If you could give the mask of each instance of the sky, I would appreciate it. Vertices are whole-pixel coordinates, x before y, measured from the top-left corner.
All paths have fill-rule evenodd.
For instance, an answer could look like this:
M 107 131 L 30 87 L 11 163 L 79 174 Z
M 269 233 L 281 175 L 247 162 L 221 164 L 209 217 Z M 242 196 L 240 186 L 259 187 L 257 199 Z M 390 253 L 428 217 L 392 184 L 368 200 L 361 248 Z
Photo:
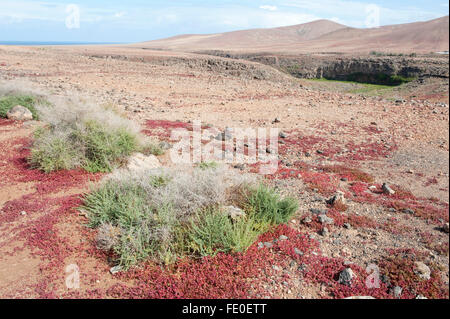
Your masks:
M 321 19 L 327 19 L 350 26 L 361 28 L 429 20 L 447 15 L 449 11 L 448 1 L 440 0 L 400 0 L 396 1 L 380 0 L 227 0 L 220 1 L 204 0 L 183 1 L 179 0 L 73 0 L 63 1 L 0 0 L 0 41 L 63 41 L 86 42 L 121 42 L 128 43 L 152 40 L 176 35 L 197 33 L 202 34 L 223 32 L 255 28 L 266 28 L 299 24 Z

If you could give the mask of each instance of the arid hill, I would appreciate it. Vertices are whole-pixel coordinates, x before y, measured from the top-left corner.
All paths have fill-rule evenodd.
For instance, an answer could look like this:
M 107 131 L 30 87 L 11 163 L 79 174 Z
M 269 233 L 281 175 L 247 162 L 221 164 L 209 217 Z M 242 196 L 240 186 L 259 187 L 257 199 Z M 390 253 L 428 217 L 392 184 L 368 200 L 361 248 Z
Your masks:
M 368 52 L 373 50 L 387 52 L 409 52 L 426 53 L 440 51 L 445 51 L 449 49 L 449 16 L 428 21 L 385 26 L 379 28 L 361 29 L 348 27 L 328 20 L 321 20 L 293 26 L 269 29 L 257 29 L 206 35 L 183 35 L 170 38 L 136 44 L 139 47 L 152 49 L 167 49 L 179 51 L 222 50 L 228 50 L 254 52 L 256 51 L 292 53 L 321 52 Z
M 347 28 L 346 26 L 327 20 L 319 20 L 312 22 L 293 26 L 265 29 L 255 29 L 238 31 L 206 35 L 182 35 L 164 39 L 137 44 L 142 47 L 171 49 L 176 50 L 189 50 L 220 49 L 241 49 L 246 50 L 250 48 L 259 48 L 270 47 L 278 45 L 294 45 L 300 42 L 309 41 L 338 30 Z

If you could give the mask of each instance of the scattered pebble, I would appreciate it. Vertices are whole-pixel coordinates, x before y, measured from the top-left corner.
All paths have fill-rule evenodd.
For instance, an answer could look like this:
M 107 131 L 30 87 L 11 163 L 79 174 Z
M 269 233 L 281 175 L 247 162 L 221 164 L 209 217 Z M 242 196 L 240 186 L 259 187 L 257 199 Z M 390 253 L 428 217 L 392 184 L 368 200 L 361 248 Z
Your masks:
M 351 286 L 353 280 L 355 276 L 355 275 L 351 268 L 345 268 L 339 275 L 338 283 L 339 281 L 339 283 L 344 285 Z
M 115 267 L 110 268 L 110 273 L 114 275 L 115 274 L 121 271 L 122 271 L 122 267 L 119 265 L 117 266 L 113 266 Z
M 391 289 L 391 293 L 393 294 L 395 298 L 400 298 L 402 294 L 403 290 L 401 287 L 397 286 L 395 286 L 395 287 Z
M 327 227 L 324 227 L 321 232 L 321 234 L 323 237 L 327 237 L 329 235 L 329 231 Z
M 414 271 L 419 278 L 423 280 L 429 280 L 431 277 L 431 271 L 429 267 L 425 264 L 422 262 L 416 261 L 415 264 L 415 269 Z
M 269 242 L 265 242 L 264 245 L 264 246 L 268 248 L 272 248 L 273 247 L 273 243 Z
M 288 137 L 288 135 L 282 131 L 282 132 L 279 133 L 279 137 L 284 139 Z
M 388 184 L 384 183 L 382 186 L 383 193 L 389 195 L 394 195 L 395 193 L 394 189 L 393 191 L 392 189 Z
M 334 219 L 327 216 L 323 214 L 322 214 L 318 216 L 319 222 L 322 224 L 334 224 Z

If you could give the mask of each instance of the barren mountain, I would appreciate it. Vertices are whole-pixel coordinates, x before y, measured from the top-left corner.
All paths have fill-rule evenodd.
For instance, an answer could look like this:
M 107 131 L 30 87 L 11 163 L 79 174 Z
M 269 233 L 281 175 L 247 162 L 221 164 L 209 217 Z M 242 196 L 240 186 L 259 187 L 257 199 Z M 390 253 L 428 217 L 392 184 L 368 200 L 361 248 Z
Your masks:
M 308 41 L 341 29 L 345 29 L 346 26 L 327 20 L 319 20 L 312 22 L 293 26 L 265 29 L 255 29 L 238 31 L 206 35 L 182 35 L 160 40 L 153 41 L 137 44 L 142 47 L 151 48 L 160 48 L 178 50 L 194 50 L 217 49 L 242 49 L 246 50 L 250 48 L 262 48 L 280 45 L 294 45 L 300 42 Z
M 296 53 L 301 52 L 368 52 L 373 50 L 397 52 L 413 52 L 428 53 L 432 51 L 444 51 L 449 49 L 449 17 L 445 16 L 431 21 L 384 26 L 378 28 L 362 29 L 348 27 L 328 20 L 321 20 L 293 26 L 269 29 L 257 29 L 207 35 L 183 35 L 165 39 L 135 44 L 141 48 L 167 49 L 180 51 L 219 50 L 229 50 L 253 52 L 257 51 L 284 52 Z

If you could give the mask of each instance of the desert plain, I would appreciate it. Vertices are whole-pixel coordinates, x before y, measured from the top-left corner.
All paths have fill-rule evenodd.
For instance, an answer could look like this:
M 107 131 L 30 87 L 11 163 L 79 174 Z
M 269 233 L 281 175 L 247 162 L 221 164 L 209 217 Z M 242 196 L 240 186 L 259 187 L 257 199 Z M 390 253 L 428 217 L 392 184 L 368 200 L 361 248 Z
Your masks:
M 426 53 L 405 57 L 415 50 L 410 47 L 404 58 L 414 61 L 424 60 L 448 70 L 443 76 L 423 76 L 401 86 L 372 90 L 359 83 L 297 78 L 279 68 L 249 59 L 212 55 L 205 52 L 184 52 L 138 45 L 111 46 L 53 46 L 31 47 L 0 46 L 0 81 L 5 82 L 23 82 L 47 94 L 58 96 L 73 94 L 87 97 L 102 105 L 113 107 L 140 125 L 147 135 L 171 143 L 169 131 L 177 127 L 188 127 L 196 120 L 222 131 L 228 128 L 277 128 L 283 133 L 279 140 L 279 166 L 276 173 L 262 177 L 282 194 L 293 196 L 299 203 L 299 208 L 291 221 L 254 243 L 244 256 L 231 260 L 186 261 L 171 267 L 161 267 L 149 263 L 124 273 L 112 274 L 109 256 L 95 247 L 95 231 L 86 227 L 86 217 L 75 209 L 81 195 L 89 189 L 89 181 L 98 180 L 102 175 L 75 171 L 45 174 L 27 166 L 28 146 L 38 122 L 17 122 L 0 118 L 0 297 L 5 298 L 337 298 L 369 295 L 378 298 L 448 298 L 449 266 L 448 260 L 449 184 L 449 131 L 448 56 Z M 72 264 L 79 265 L 80 289 L 68 289 L 66 282 Z M 352 286 L 340 285 L 337 280 L 341 271 L 350 267 L 356 279 Z M 368 288 L 365 281 L 375 270 L 369 265 L 376 265 L 381 277 L 381 288 Z M 257 165 L 230 164 L 228 169 L 257 174 Z M 345 207 L 335 207 L 326 202 L 339 191 L 345 195 Z M 345 52 L 343 58 L 375 59 L 367 52 L 357 53 Z M 164 166 L 174 166 L 166 153 L 158 157 Z M 249 53 L 237 47 L 232 54 Z M 382 185 L 387 184 L 393 193 L 386 192 Z M 333 52 L 319 54 L 335 58 Z M 271 56 L 281 56 L 277 52 L 265 53 Z M 389 56 L 383 59 L 404 59 Z

